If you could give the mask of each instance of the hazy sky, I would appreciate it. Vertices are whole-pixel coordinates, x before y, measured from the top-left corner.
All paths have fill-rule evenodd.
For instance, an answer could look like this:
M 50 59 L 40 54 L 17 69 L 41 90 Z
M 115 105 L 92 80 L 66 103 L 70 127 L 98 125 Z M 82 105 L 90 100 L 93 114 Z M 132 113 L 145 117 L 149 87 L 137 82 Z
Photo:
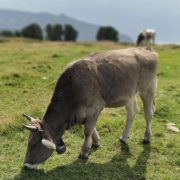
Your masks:
M 142 11 L 141 15 L 143 16 L 144 13 L 155 13 L 159 11 L 163 11 L 168 13 L 169 9 L 173 9 L 175 13 L 180 13 L 180 0 L 0 0 L 0 8 L 7 9 L 21 10 L 25 11 L 36 12 L 49 12 L 55 14 L 59 14 L 63 13 L 71 16 L 75 18 L 94 23 L 99 24 L 107 24 L 111 23 L 115 25 L 119 23 L 119 18 L 126 18 L 126 13 L 132 13 L 132 18 L 126 20 L 133 20 L 133 16 L 140 13 L 138 11 Z
M 34 12 L 47 12 L 55 14 L 64 14 L 68 15 L 77 19 L 96 24 L 103 25 L 112 25 L 116 27 L 123 32 L 128 32 L 133 33 L 133 31 L 139 31 L 133 27 L 134 25 L 140 23 L 140 21 L 148 19 L 150 23 L 146 25 L 158 27 L 161 22 L 155 17 L 160 16 L 163 22 L 167 20 L 162 18 L 170 14 L 173 16 L 180 15 L 180 0 L 0 0 L 0 9 L 9 9 L 25 11 Z M 129 25 L 128 29 L 124 28 L 124 24 Z

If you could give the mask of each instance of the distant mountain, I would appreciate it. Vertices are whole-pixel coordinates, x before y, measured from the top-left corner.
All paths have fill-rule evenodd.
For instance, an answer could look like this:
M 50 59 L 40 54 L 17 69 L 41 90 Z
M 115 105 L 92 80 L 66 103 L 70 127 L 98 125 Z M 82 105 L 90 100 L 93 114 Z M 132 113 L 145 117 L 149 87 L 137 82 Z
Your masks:
M 80 41 L 93 41 L 95 40 L 97 31 L 100 26 L 101 25 L 96 25 L 84 22 L 67 16 L 63 14 L 59 15 L 55 15 L 47 13 L 35 13 L 25 12 L 10 10 L 0 10 L 0 30 L 19 30 L 28 25 L 34 22 L 38 23 L 44 30 L 48 23 L 55 24 L 55 23 L 66 24 L 70 24 L 74 26 L 78 31 L 79 32 L 78 39 Z M 132 42 L 132 40 L 128 35 L 120 34 L 120 41 L 123 42 Z

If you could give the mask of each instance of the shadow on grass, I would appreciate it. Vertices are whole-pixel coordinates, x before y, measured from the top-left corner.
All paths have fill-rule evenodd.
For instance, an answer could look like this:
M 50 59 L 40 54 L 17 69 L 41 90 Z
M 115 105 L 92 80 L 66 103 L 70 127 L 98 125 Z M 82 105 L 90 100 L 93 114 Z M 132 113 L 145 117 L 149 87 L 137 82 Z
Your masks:
M 46 172 L 42 171 L 44 170 L 30 171 L 22 169 L 21 173 L 13 179 L 16 179 L 14 180 L 25 179 L 32 179 L 30 180 L 37 179 L 54 179 L 73 180 L 77 180 L 86 179 L 84 180 L 93 179 L 99 179 L 97 180 L 104 179 L 118 179 L 125 180 L 130 179 L 137 180 L 141 179 L 141 180 L 145 179 L 146 173 L 146 165 L 147 161 L 149 158 L 151 149 L 150 145 L 144 145 L 144 149 L 143 150 L 138 157 L 136 162 L 134 166 L 131 167 L 128 163 L 128 159 L 131 155 L 129 151 L 129 148 L 127 144 L 121 144 L 121 153 L 114 156 L 110 162 L 107 162 L 103 164 L 93 163 L 84 162 L 80 160 L 76 160 L 71 164 L 64 166 L 60 166 L 50 171 Z

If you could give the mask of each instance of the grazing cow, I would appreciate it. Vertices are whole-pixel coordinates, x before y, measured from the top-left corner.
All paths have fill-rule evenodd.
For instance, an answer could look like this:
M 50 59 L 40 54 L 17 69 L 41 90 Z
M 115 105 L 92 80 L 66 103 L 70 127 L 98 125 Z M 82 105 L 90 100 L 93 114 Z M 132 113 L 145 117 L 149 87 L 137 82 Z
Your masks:
M 153 102 L 156 88 L 156 74 L 158 59 L 158 55 L 154 52 L 141 48 L 129 48 L 131 49 L 118 50 L 114 50 L 92 54 L 81 60 L 72 63 L 66 68 L 58 80 L 50 103 L 44 116 L 42 121 L 33 118 L 29 116 L 24 115 L 31 123 L 31 125 L 23 125 L 31 131 L 24 163 L 25 163 L 25 167 L 32 169 L 38 164 L 44 162 L 53 152 L 55 150 L 59 153 L 65 152 L 66 147 L 62 139 L 64 132 L 72 126 L 76 124 L 84 124 L 84 141 L 78 158 L 84 159 L 88 158 L 88 152 L 90 148 L 90 140 L 92 137 L 92 144 L 98 147 L 99 145 L 99 137 L 95 125 L 101 111 L 106 107 L 120 107 L 125 106 L 127 111 L 126 124 L 120 140 L 124 142 L 128 139 L 132 122 L 138 110 L 136 99 L 137 92 L 139 93 L 143 103 L 146 123 L 146 128 L 144 136 L 144 143 L 149 143 L 151 135 L 151 122 L 154 110 Z
M 149 44 L 155 44 L 155 37 L 156 33 L 154 29 L 145 29 L 144 31 L 140 32 L 140 34 L 138 36 L 136 44 L 138 46 L 145 46 Z

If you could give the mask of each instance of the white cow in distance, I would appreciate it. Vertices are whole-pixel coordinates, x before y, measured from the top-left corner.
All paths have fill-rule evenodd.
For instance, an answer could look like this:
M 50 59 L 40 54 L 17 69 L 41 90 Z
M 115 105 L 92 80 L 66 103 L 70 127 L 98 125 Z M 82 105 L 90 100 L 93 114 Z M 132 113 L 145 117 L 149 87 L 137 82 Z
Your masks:
M 155 39 L 156 33 L 154 29 L 146 29 L 141 32 L 139 34 L 137 38 L 137 40 L 136 45 L 139 46 L 147 46 L 153 44 L 155 44 Z

